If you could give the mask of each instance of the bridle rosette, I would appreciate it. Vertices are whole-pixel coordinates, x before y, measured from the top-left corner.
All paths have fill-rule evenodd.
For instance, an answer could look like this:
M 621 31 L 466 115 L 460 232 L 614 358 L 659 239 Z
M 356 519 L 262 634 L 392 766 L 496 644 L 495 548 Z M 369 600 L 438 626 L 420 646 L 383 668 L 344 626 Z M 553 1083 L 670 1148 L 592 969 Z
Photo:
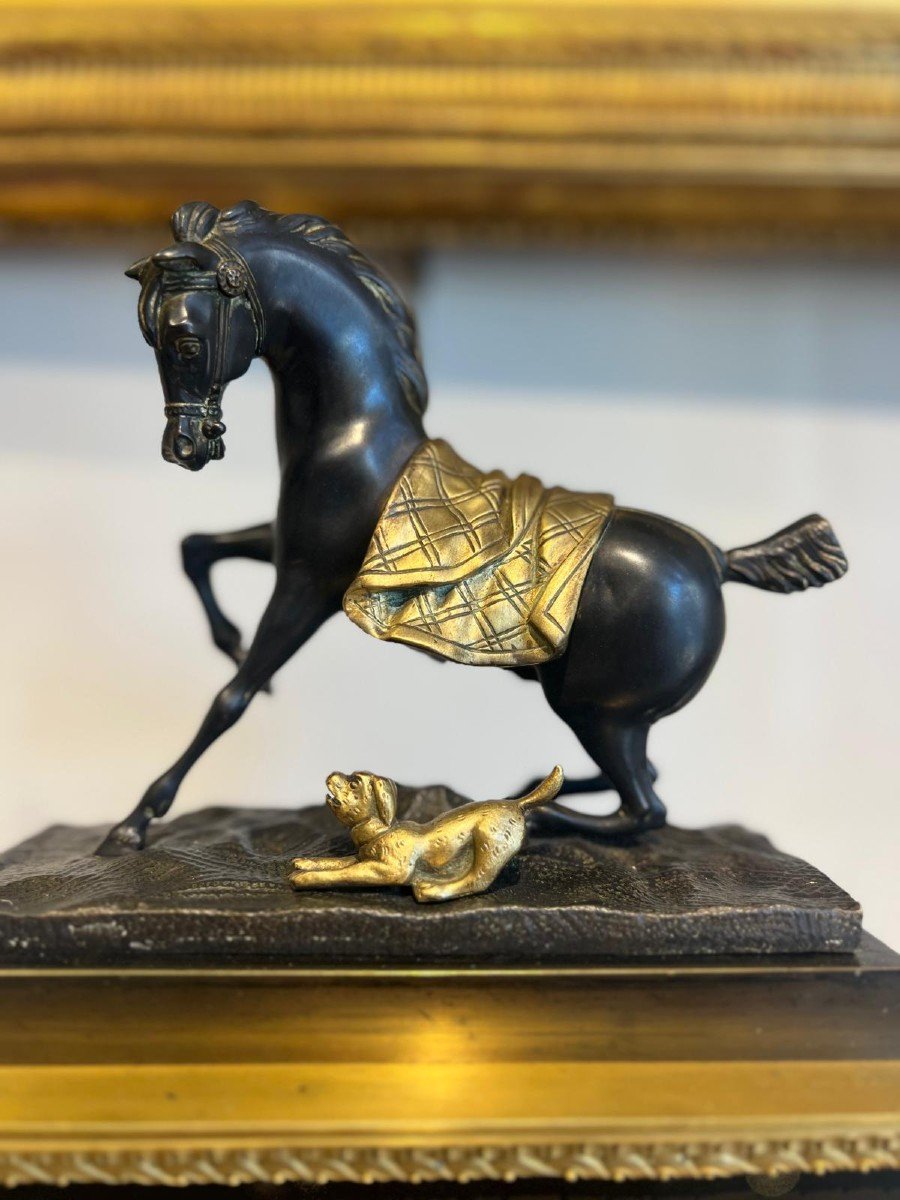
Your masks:
M 246 269 L 242 263 L 234 259 L 225 259 L 219 265 L 217 271 L 217 281 L 220 291 L 229 298 L 234 298 L 244 294 L 247 290 L 248 276 Z

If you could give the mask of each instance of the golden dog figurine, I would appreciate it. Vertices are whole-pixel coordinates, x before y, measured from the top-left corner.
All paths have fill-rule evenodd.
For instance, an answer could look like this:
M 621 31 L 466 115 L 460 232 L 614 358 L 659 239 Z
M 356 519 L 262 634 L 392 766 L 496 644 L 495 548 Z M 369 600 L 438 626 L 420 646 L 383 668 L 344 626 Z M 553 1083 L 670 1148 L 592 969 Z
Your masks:
M 327 803 L 341 822 L 347 826 L 358 849 L 355 855 L 336 858 L 294 858 L 291 882 L 295 888 L 410 885 L 417 902 L 440 901 L 484 892 L 522 845 L 526 833 L 526 810 L 556 798 L 564 779 L 562 769 L 557 765 L 542 783 L 522 798 L 470 803 L 448 811 L 426 824 L 396 820 L 397 786 L 390 780 L 367 772 L 333 773 L 327 779 Z

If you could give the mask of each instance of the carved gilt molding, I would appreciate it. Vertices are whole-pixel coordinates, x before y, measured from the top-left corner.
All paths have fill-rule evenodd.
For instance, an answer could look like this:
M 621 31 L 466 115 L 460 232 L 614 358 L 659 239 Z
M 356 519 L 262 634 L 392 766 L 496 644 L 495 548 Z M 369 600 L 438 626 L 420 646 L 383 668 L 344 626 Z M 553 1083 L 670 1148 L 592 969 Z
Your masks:
M 63 1185 L 82 1183 L 162 1185 L 272 1183 L 349 1183 L 502 1180 L 539 1177 L 606 1181 L 712 1179 L 743 1175 L 822 1174 L 838 1171 L 867 1171 L 900 1167 L 900 1134 L 893 1136 L 856 1136 L 715 1142 L 598 1144 L 470 1145 L 423 1147 L 354 1147 L 198 1145 L 174 1149 L 146 1147 L 47 1149 L 32 1148 L 0 1153 L 0 1181 L 5 1188 L 28 1184 Z
M 158 222 L 186 196 L 198 194 L 222 204 L 248 194 L 280 210 L 317 210 L 400 243 L 460 236 L 575 238 L 620 234 L 631 238 L 730 239 L 892 244 L 900 228 L 900 2 L 708 0 L 700 4 L 653 0 L 628 5 L 597 0 L 431 0 L 348 1 L 338 7 L 319 0 L 264 0 L 256 5 L 202 0 L 82 5 L 43 0 L 0 6 L 0 220 L 10 227 Z

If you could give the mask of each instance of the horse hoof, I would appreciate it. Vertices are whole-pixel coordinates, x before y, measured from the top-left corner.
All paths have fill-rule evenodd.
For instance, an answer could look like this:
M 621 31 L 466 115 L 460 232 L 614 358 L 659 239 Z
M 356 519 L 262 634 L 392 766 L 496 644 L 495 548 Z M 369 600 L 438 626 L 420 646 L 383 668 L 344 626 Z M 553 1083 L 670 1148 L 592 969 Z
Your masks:
M 144 837 L 139 831 L 129 825 L 120 825 L 113 828 L 94 852 L 96 856 L 105 857 L 118 857 L 141 851 L 144 847 Z
M 667 814 L 665 809 L 654 809 L 647 813 L 639 819 L 638 830 L 642 832 L 662 828 L 667 824 Z

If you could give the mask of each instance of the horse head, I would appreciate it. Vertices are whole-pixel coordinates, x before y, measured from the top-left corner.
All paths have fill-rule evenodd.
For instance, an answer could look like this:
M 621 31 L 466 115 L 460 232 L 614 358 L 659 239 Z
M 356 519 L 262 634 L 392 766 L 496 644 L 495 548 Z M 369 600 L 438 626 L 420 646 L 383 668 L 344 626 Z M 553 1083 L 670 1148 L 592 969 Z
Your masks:
M 253 358 L 261 351 L 265 329 L 264 317 L 253 274 L 237 248 L 214 235 L 187 237 L 202 222 L 181 220 L 183 208 L 173 221 L 176 243 L 131 266 L 125 274 L 141 283 L 139 314 L 144 339 L 155 349 L 164 392 L 166 424 L 162 440 L 163 459 L 196 472 L 210 461 L 224 456 L 221 397 L 226 385 L 246 372 Z M 201 215 L 212 206 L 192 205 L 183 207 Z

